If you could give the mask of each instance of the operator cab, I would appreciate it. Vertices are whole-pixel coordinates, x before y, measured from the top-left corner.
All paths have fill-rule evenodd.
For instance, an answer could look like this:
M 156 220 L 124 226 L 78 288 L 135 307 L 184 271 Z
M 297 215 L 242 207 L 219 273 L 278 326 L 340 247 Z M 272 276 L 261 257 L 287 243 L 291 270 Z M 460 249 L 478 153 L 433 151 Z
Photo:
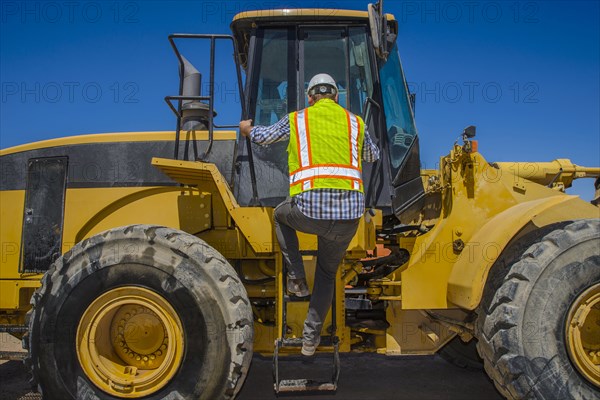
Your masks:
M 271 125 L 290 113 L 308 106 L 306 91 L 310 79 L 318 73 L 326 73 L 332 76 L 338 84 L 340 105 L 365 119 L 372 139 L 383 152 L 380 161 L 374 164 L 365 163 L 363 174 L 368 205 L 382 209 L 389 215 L 400 210 L 403 203 L 409 203 L 422 194 L 417 134 L 410 99 L 395 42 L 397 23 L 391 15 L 386 15 L 385 44 L 389 46 L 389 53 L 382 56 L 380 49 L 374 45 L 381 39 L 369 21 L 369 13 L 349 10 L 299 9 L 244 12 L 235 17 L 231 26 L 238 48 L 241 65 L 246 72 L 245 95 L 247 118 L 253 119 L 253 125 Z M 286 142 L 264 147 L 252 144 L 258 195 L 262 206 L 275 206 L 288 195 Z M 244 143 L 238 143 L 238 176 L 235 183 L 235 193 L 241 205 L 251 204 L 252 192 L 246 150 Z M 407 183 L 413 193 L 407 193 Z M 378 40 L 372 41 L 374 33 Z M 392 202 L 392 197 L 401 200 Z M 394 196 L 396 192 L 404 198 Z

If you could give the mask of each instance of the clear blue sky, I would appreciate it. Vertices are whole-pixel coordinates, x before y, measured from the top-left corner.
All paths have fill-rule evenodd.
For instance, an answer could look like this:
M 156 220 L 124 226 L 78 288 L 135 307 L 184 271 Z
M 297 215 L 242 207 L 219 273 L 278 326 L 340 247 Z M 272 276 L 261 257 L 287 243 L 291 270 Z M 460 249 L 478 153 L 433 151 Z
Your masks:
M 441 155 L 445 154 L 465 126 L 477 124 L 480 152 L 490 161 L 548 161 L 557 158 L 569 158 L 578 165 L 600 166 L 600 9 L 598 1 L 426 1 L 388 1 L 384 2 L 386 11 L 395 15 L 400 25 L 398 44 L 409 87 L 417 94 L 416 114 L 424 167 L 435 167 Z M 295 7 L 345 8 L 366 10 L 366 1 L 124 1 L 4 1 L 0 2 L 0 79 L 1 83 L 0 148 L 49 138 L 91 133 L 174 129 L 175 120 L 162 99 L 166 94 L 176 94 L 178 87 L 177 63 L 167 40 L 169 33 L 229 33 L 230 20 L 238 11 Z M 218 73 L 216 79 L 218 86 L 216 107 L 219 112 L 219 123 L 237 123 L 239 114 L 230 48 L 217 51 Z M 208 79 L 208 54 L 203 47 L 183 46 L 183 51 Z M 593 196 L 593 180 L 579 180 L 571 192 L 590 200 Z

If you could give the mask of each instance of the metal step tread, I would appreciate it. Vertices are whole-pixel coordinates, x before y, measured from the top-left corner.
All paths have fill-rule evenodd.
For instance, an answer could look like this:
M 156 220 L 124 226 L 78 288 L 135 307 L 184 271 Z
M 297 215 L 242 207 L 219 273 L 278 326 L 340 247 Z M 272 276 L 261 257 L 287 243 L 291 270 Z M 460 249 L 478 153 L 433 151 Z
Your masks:
M 302 347 L 303 343 L 303 338 L 279 338 L 278 343 L 279 347 Z M 319 345 L 316 349 L 321 349 L 328 348 L 333 349 L 335 343 L 339 343 L 339 339 L 337 336 L 333 337 L 329 336 L 322 336 Z
M 288 294 L 284 294 L 283 298 L 284 302 L 288 303 L 291 302 L 310 302 L 311 297 L 310 295 L 303 297 L 299 297 L 294 295 Z
M 25 325 L 8 325 L 0 324 L 0 332 L 15 333 L 23 333 L 27 332 L 29 326 Z
M 276 390 L 280 393 L 283 392 L 289 392 L 312 391 L 337 391 L 337 384 L 330 382 L 326 382 L 318 381 L 307 379 L 297 379 L 293 380 L 289 379 L 280 381 L 279 386 Z
M 27 352 L 17 351 L 0 351 L 0 360 L 22 360 L 26 358 L 28 353 Z
M 303 344 L 303 339 L 301 338 L 283 338 L 281 341 L 281 347 L 301 347 Z

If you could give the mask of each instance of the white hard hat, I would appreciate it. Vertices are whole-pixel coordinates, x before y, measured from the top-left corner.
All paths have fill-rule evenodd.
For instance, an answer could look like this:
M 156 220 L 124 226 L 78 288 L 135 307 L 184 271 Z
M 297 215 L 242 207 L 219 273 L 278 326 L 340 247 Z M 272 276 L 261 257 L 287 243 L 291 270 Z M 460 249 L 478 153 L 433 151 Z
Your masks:
M 335 80 L 329 75 L 324 73 L 320 73 L 314 76 L 313 76 L 309 83 L 307 91 L 307 95 L 323 94 L 330 93 L 337 94 L 338 89 Z

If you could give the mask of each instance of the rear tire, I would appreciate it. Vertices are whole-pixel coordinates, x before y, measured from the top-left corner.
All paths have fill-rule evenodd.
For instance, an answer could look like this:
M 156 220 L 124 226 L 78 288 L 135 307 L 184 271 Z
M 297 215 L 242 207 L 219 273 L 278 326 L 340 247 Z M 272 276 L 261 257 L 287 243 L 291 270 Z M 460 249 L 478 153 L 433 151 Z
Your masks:
M 252 356 L 253 318 L 246 291 L 235 272 L 222 255 L 198 238 L 180 231 L 157 226 L 137 225 L 107 231 L 81 242 L 55 262 L 43 278 L 42 285 L 32 299 L 33 309 L 29 323 L 29 348 L 33 374 L 44 397 L 51 399 L 108 399 L 127 398 L 164 399 L 231 399 L 239 392 L 247 373 Z M 157 375 L 141 383 L 148 374 Z M 121 379 L 129 379 L 125 385 Z
M 498 390 L 508 399 L 600 399 L 600 381 L 582 373 L 576 356 L 568 350 L 573 309 L 577 308 L 583 294 L 592 292 L 600 294 L 600 220 L 580 220 L 549 233 L 523 253 L 520 260 L 510 266 L 508 272 L 497 289 L 487 292 L 478 311 L 477 332 L 479 352 L 484 361 L 485 370 L 493 380 Z M 591 331 L 578 352 L 585 358 L 589 351 L 600 351 L 600 335 L 595 336 L 600 323 L 600 301 L 592 305 L 592 312 L 583 330 Z

